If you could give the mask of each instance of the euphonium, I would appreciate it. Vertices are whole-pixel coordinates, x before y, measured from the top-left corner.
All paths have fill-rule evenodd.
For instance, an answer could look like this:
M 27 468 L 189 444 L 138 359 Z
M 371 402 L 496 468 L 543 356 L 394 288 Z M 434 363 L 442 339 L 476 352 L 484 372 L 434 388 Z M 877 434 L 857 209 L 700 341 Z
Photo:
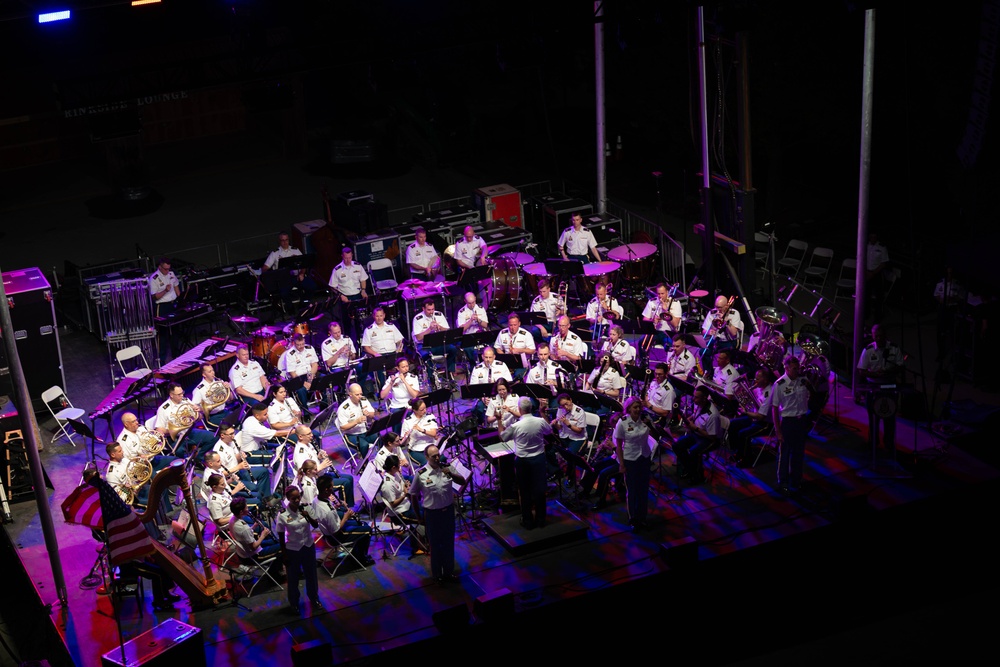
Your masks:
M 739 378 L 734 385 L 734 396 L 739 404 L 741 410 L 744 414 L 755 413 L 759 413 L 760 406 L 751 388 L 743 378 Z
M 224 405 L 230 400 L 231 394 L 231 389 L 227 382 L 217 380 L 208 385 L 203 392 L 202 408 L 205 415 L 210 415 L 216 409 Z
M 178 433 L 191 427 L 198 418 L 199 414 L 197 407 L 189 401 L 181 403 L 168 420 L 167 427 L 167 431 L 171 439 L 176 439 Z

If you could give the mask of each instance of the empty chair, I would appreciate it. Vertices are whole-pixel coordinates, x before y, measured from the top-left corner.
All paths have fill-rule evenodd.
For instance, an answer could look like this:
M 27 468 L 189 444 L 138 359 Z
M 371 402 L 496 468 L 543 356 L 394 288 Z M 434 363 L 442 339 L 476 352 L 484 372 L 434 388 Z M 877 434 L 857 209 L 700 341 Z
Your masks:
M 809 264 L 802 270 L 803 276 L 803 282 L 808 285 L 818 286 L 820 292 L 822 292 L 828 277 L 829 270 L 832 265 L 833 257 L 834 253 L 832 249 L 820 247 L 815 247 L 810 257 Z
M 124 377 L 140 379 L 148 375 L 152 372 L 139 345 L 138 344 L 116 351 L 116 358 L 119 366 Z M 126 371 L 125 365 L 127 361 L 133 369 Z M 137 359 L 142 361 L 140 365 L 137 360 Z
M 365 267 L 376 292 L 393 291 L 399 286 L 395 276 L 392 259 L 383 258 L 369 261 Z
M 836 282 L 835 301 L 842 298 L 853 299 L 855 294 L 856 268 L 857 264 L 855 259 L 846 259 L 842 261 L 839 275 Z
M 754 232 L 755 263 L 758 268 L 766 270 L 768 269 L 770 249 L 770 236 L 762 232 Z
M 808 244 L 803 241 L 793 239 L 789 241 L 783 255 L 777 262 L 777 273 L 790 273 L 793 277 L 797 276 L 808 250 Z
M 41 397 L 47 408 L 57 423 L 58 429 L 53 435 L 51 442 L 55 442 L 61 433 L 75 446 L 71 433 L 65 429 L 70 419 L 79 420 L 85 413 L 84 409 L 75 408 L 71 403 L 62 388 L 54 386 L 43 392 Z

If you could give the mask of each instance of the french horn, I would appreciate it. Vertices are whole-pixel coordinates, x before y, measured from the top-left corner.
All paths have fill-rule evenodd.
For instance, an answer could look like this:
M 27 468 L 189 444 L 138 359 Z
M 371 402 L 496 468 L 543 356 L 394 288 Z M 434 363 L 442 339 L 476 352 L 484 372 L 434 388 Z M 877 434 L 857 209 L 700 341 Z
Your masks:
M 199 417 L 199 412 L 197 407 L 189 401 L 184 401 L 178 407 L 168 419 L 167 427 L 167 431 L 171 439 L 176 440 L 178 434 L 182 431 L 190 428 Z
M 203 392 L 202 408 L 205 415 L 210 415 L 213 411 L 229 402 L 231 395 L 231 389 L 227 382 L 217 380 L 208 385 Z

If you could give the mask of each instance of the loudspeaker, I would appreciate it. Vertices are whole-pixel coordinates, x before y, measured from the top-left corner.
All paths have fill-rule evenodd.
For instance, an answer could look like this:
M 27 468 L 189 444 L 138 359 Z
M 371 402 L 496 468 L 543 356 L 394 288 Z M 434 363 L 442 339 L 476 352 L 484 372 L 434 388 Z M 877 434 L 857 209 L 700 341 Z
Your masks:
M 333 664 L 332 646 L 329 642 L 322 640 L 315 640 L 307 642 L 292 645 L 291 654 L 292 663 L 294 667 L 328 667 Z
M 477 618 L 486 622 L 493 622 L 506 620 L 513 616 L 515 609 L 513 593 L 507 588 L 503 588 L 477 597 L 474 603 L 474 613 Z
M 660 544 L 660 555 L 671 569 L 676 569 L 692 565 L 698 562 L 698 542 L 691 536 Z
M 435 627 L 443 634 L 459 631 L 468 628 L 469 624 L 470 616 L 467 606 L 464 603 L 433 613 L 432 617 Z
M 125 662 L 122 661 L 122 650 L 118 646 L 102 655 L 102 667 L 114 667 L 127 665 L 131 667 L 173 667 L 181 663 L 187 667 L 206 667 L 203 634 L 201 629 L 174 619 L 168 619 L 150 630 L 137 636 L 124 644 Z

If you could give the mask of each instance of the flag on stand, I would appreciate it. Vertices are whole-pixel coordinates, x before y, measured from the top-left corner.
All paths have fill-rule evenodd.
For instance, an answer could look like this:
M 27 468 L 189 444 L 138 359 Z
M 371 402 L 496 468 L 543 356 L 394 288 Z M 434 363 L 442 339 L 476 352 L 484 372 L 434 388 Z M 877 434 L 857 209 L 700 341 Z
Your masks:
M 104 528 L 100 503 L 100 496 L 97 488 L 86 483 L 74 489 L 61 505 L 65 521 L 72 524 L 79 524 L 97 530 L 103 530 Z
M 106 481 L 95 475 L 90 481 L 74 490 L 62 505 L 64 516 L 67 522 L 80 524 L 106 532 L 109 549 L 110 564 L 114 566 L 152 554 L 154 550 L 150 536 L 131 509 Z

